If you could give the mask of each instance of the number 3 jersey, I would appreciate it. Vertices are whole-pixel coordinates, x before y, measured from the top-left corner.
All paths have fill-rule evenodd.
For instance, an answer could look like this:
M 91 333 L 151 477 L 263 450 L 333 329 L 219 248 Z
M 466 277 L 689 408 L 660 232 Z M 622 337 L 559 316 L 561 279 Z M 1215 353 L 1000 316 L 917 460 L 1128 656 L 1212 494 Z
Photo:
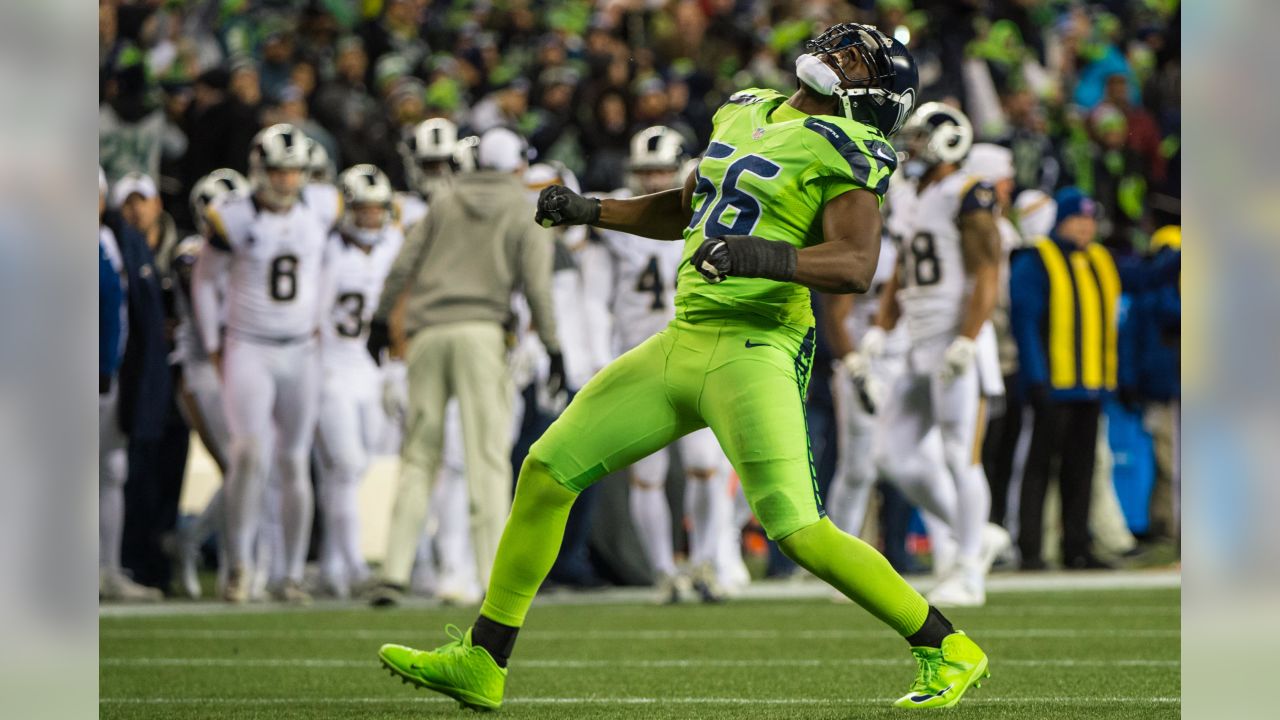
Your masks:
M 315 332 L 320 318 L 324 278 L 325 253 L 330 233 L 341 211 L 341 198 L 336 189 L 328 185 L 313 184 L 305 186 L 300 198 L 288 211 L 281 213 L 267 211 L 251 196 L 230 198 L 209 209 L 207 217 L 213 230 L 208 242 L 211 247 L 231 254 L 230 273 L 224 301 L 227 331 L 246 339 L 277 343 L 305 339 Z M 203 338 L 210 347 L 218 347 L 216 338 Z
M 361 366 L 373 363 L 367 348 L 370 323 L 381 298 L 382 289 L 390 269 L 399 252 L 404 240 L 403 232 L 398 225 L 389 224 L 382 232 L 379 240 L 366 249 L 339 233 L 333 233 L 328 256 L 330 285 L 334 294 L 328 319 L 321 327 L 322 357 L 326 367 L 343 366 Z
M 959 331 L 973 284 L 964 267 L 959 226 L 959 216 L 972 210 L 991 210 L 995 202 L 992 186 L 958 170 L 918 191 L 916 182 L 905 180 L 893 182 L 889 193 L 887 226 L 899 247 L 899 291 L 897 295 L 912 346 L 937 338 L 952 339 Z
M 897 163 L 895 151 L 875 128 L 846 118 L 827 115 L 807 115 L 786 104 L 787 96 L 769 89 L 749 89 L 735 94 L 715 115 L 711 141 L 696 170 L 692 220 L 684 232 L 685 244 L 676 297 L 677 314 L 695 321 L 700 317 L 739 317 L 746 312 L 802 332 L 813 325 L 809 290 L 801 285 L 758 278 L 730 277 L 720 284 L 709 284 L 687 261 L 706 238 L 728 235 L 754 235 L 803 248 L 823 242 L 822 209 L 827 202 L 852 189 L 867 189 L 882 199 Z

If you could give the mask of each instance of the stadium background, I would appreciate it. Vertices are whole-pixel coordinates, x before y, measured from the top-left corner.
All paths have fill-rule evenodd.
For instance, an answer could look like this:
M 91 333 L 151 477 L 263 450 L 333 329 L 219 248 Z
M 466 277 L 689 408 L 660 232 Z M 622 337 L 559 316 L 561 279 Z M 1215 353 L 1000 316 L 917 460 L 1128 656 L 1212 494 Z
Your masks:
M 710 115 L 731 92 L 747 86 L 794 88 L 790 67 L 802 42 L 818 28 L 843 19 L 872 22 L 906 41 L 922 66 L 922 98 L 958 101 L 973 120 L 980 139 L 1010 145 L 1018 158 L 1018 189 L 1082 185 L 1099 199 L 1108 214 L 1104 242 L 1121 251 L 1142 252 L 1153 229 L 1180 220 L 1180 7 L 1176 0 L 1089 3 L 1024 0 L 833 2 L 471 2 L 300 0 L 147 0 L 99 3 L 100 160 L 111 180 L 138 169 L 157 178 L 167 211 L 182 230 L 190 227 L 186 197 L 192 182 L 217 166 L 246 170 L 249 140 L 259 128 L 277 121 L 292 121 L 326 145 L 339 168 L 373 161 L 403 190 L 403 165 L 395 149 L 402 130 L 427 117 L 446 116 L 473 130 L 511 124 L 528 138 L 537 159 L 556 159 L 572 169 L 590 191 L 621 186 L 628 140 L 635 131 L 654 124 L 669 124 L 687 135 L 690 153 L 702 151 L 710 130 Z M 200 503 L 199 463 L 189 478 L 192 506 Z M 1120 92 L 1107 87 L 1115 73 L 1127 79 Z M 226 98 L 210 105 L 211 90 L 226 88 Z M 377 471 L 365 491 L 376 493 Z

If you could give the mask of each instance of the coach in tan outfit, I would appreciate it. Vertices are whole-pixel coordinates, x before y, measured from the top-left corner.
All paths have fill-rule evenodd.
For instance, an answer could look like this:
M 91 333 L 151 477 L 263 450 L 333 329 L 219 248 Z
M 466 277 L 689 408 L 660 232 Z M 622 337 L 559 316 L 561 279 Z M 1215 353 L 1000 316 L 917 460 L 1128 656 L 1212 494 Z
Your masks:
M 521 180 L 526 165 L 523 140 L 507 129 L 494 129 L 484 134 L 478 147 L 480 171 L 456 176 L 451 189 L 433 195 L 428 216 L 410 231 L 387 279 L 375 319 L 385 321 L 404 295 L 402 330 L 408 341 L 406 356 L 409 387 L 409 406 L 399 481 L 390 524 L 383 576 L 384 586 L 374 604 L 392 604 L 408 583 L 442 454 L 446 401 L 457 396 L 460 411 L 470 506 L 471 528 L 479 581 L 485 586 L 510 505 L 512 482 L 510 465 L 513 391 L 507 365 L 504 323 L 509 315 L 513 290 L 525 294 L 541 339 L 551 355 L 553 376 L 563 377 L 550 291 L 553 262 L 553 236 L 533 222 L 534 211 Z

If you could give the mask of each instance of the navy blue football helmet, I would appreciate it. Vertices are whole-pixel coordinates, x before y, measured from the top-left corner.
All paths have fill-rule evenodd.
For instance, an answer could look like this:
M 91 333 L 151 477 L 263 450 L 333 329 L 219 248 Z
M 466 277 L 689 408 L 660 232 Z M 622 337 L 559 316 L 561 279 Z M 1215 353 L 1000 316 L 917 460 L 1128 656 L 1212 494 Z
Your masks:
M 837 61 L 833 70 L 841 77 L 841 86 L 835 92 L 844 106 L 845 114 L 851 117 L 856 111 L 864 120 L 869 116 L 872 122 L 886 137 L 894 134 L 901 128 L 913 111 L 918 93 L 918 73 L 915 61 L 906 47 L 899 41 L 886 35 L 873 26 L 855 23 L 840 23 L 805 44 L 806 53 L 819 57 L 848 50 L 856 52 L 870 72 L 867 78 L 854 80 L 848 77 Z

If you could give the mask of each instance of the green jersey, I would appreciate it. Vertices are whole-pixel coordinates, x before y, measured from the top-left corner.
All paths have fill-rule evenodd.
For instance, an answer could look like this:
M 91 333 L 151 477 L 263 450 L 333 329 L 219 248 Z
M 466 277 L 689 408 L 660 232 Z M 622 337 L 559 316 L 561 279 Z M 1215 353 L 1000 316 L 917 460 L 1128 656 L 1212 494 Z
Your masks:
M 823 242 L 822 209 L 826 202 L 852 189 L 867 189 L 882 199 L 897 161 L 893 148 L 875 128 L 839 116 L 809 116 L 784 103 L 788 96 L 769 89 L 748 89 L 735 94 L 716 112 L 710 145 L 697 166 L 692 218 L 684 233 L 685 245 L 675 301 L 678 315 L 689 319 L 742 317 L 744 312 L 802 332 L 814 324 L 808 289 L 800 285 L 759 278 L 731 277 L 718 284 L 707 283 L 688 260 L 706 238 L 728 235 L 754 235 L 803 248 Z

